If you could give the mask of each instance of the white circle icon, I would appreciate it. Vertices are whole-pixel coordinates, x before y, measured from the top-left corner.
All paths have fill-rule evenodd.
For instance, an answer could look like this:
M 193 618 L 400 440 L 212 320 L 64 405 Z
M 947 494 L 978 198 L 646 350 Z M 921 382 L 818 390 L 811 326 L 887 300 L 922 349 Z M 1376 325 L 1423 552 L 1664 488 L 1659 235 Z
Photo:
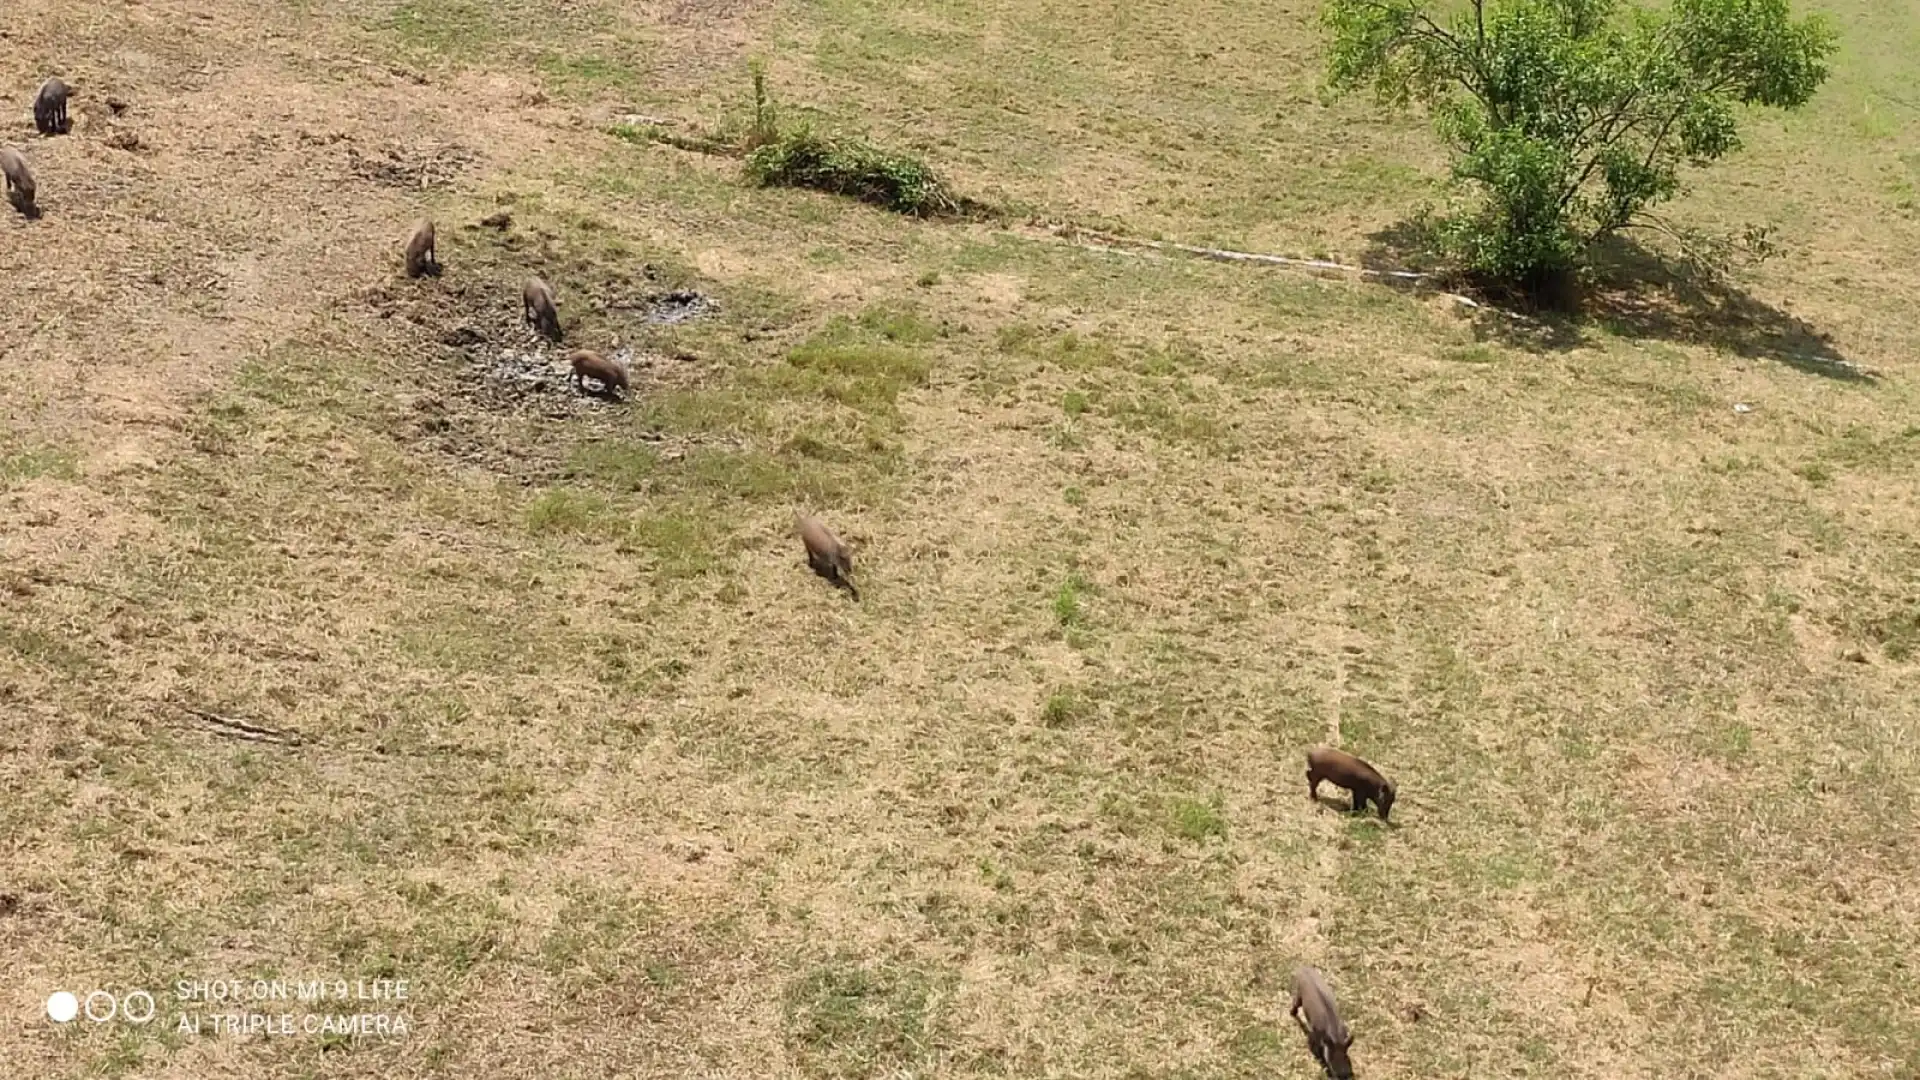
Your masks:
M 56 1023 L 68 1023 L 75 1019 L 79 1011 L 79 1002 L 73 993 L 65 991 L 57 991 L 48 998 L 46 1006 L 49 1017 Z

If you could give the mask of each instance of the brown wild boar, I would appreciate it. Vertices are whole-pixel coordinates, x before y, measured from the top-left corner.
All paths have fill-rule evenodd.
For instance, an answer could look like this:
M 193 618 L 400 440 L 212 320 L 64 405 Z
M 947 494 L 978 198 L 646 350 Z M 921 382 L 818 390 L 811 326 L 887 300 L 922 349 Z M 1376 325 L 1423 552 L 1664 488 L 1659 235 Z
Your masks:
M 1353 1074 L 1348 1052 L 1352 1042 L 1352 1035 L 1338 1013 L 1334 997 L 1318 969 L 1312 966 L 1302 966 L 1293 972 L 1290 1014 L 1298 1023 L 1303 1006 L 1307 1016 L 1302 1026 L 1307 1035 L 1310 1052 L 1334 1080 L 1350 1080 Z
M 36 185 L 33 174 L 24 156 L 12 148 L 0 146 L 0 175 L 4 176 L 5 186 L 9 200 L 21 213 L 30 215 L 35 212 Z
M 629 387 L 629 377 L 627 371 L 620 363 L 594 351 L 582 349 L 571 352 L 568 357 L 571 369 L 571 379 L 577 389 L 585 392 L 584 378 L 594 378 L 601 386 L 602 393 L 612 395 L 617 390 L 623 398 Z
M 1319 783 L 1324 779 L 1351 792 L 1351 807 L 1354 812 L 1362 811 L 1370 800 L 1374 803 L 1382 820 L 1386 820 L 1396 797 L 1395 785 L 1362 759 L 1340 750 L 1322 746 L 1310 750 L 1307 755 L 1307 776 L 1310 798 L 1316 798 Z
M 43 82 L 36 96 L 33 109 L 36 128 L 42 135 L 67 134 L 71 126 L 68 110 L 69 87 L 57 76 Z
M 548 284 L 537 276 L 528 278 L 523 289 L 523 319 L 551 340 L 557 341 L 562 337 L 554 291 Z
M 860 595 L 851 579 L 851 554 L 846 545 L 823 524 L 813 517 L 796 512 L 796 518 L 799 534 L 807 551 L 808 563 L 815 573 L 847 591 L 855 601 Z
M 421 218 L 415 224 L 405 247 L 405 265 L 407 277 L 418 277 L 424 274 L 438 274 L 441 268 L 437 258 L 434 222 L 429 218 Z

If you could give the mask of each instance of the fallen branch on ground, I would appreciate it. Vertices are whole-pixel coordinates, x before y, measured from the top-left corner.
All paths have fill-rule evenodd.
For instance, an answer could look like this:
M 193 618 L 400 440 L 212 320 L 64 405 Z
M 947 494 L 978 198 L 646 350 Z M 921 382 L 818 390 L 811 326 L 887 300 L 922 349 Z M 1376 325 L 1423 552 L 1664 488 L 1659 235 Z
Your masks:
M 261 726 L 246 721 L 228 717 L 195 707 L 182 705 L 182 711 L 206 724 L 214 734 L 235 738 L 293 746 L 301 745 L 304 740 L 300 734 Z

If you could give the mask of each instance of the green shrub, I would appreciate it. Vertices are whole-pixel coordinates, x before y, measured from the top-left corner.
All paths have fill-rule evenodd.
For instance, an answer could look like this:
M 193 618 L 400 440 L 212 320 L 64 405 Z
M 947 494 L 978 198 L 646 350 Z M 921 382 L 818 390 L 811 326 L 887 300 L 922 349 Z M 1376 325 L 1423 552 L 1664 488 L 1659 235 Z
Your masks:
M 810 127 L 802 126 L 778 133 L 749 152 L 745 165 L 748 178 L 759 185 L 803 187 L 850 197 L 898 212 L 918 216 L 937 216 L 958 213 L 962 206 L 946 185 L 924 162 L 911 156 L 887 151 L 859 138 L 817 135 Z
M 861 137 L 817 134 L 808 123 L 786 124 L 769 88 L 764 62 L 750 61 L 751 111 L 745 118 L 731 114 L 714 132 L 697 135 L 678 134 L 656 123 L 618 124 L 608 130 L 617 137 L 636 144 L 658 142 L 701 153 L 745 157 L 746 179 L 761 186 L 803 187 L 853 198 L 897 212 L 924 217 L 988 213 L 988 206 L 956 196 L 945 182 L 920 158 L 879 147 Z M 922 276 L 920 284 L 929 286 L 938 275 Z
M 1662 13 L 1614 0 L 1469 0 L 1449 17 L 1433 0 L 1328 0 L 1322 15 L 1332 37 L 1328 84 L 1341 91 L 1370 85 L 1381 102 L 1398 107 L 1416 101 L 1431 109 L 1437 132 L 1453 152 L 1453 175 L 1480 194 L 1479 205 L 1441 220 L 1435 238 L 1465 269 L 1503 282 L 1536 286 L 1580 265 L 1595 241 L 1624 228 L 1650 226 L 1687 242 L 1689 237 L 1649 216 L 1650 208 L 1678 194 L 1682 165 L 1704 166 L 1739 148 L 1736 109 L 1745 104 L 1791 109 L 1804 105 L 1825 79 L 1836 36 L 1821 17 L 1792 20 L 1787 0 L 1674 0 Z

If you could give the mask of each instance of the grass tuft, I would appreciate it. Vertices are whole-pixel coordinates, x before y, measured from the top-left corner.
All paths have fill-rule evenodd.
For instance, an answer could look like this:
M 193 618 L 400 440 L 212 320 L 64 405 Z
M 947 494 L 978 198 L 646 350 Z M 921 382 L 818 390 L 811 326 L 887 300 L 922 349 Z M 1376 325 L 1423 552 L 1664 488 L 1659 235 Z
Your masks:
M 615 512 L 607 500 L 595 494 L 565 489 L 556 489 L 541 493 L 526 507 L 525 518 L 528 530 L 535 534 L 587 533 L 604 530 L 610 517 Z
M 892 965 L 865 967 L 844 959 L 822 966 L 795 982 L 784 995 L 788 1042 L 809 1067 L 808 1074 L 841 1077 L 919 1074 L 914 1068 L 933 1053 L 932 1009 L 937 983 L 928 973 L 914 968 Z
M 64 480 L 74 480 L 78 474 L 76 457 L 71 451 L 50 447 L 36 447 L 12 453 L 0 453 L 0 488 L 16 483 L 42 477 Z
M 1088 585 L 1082 576 L 1076 572 L 1069 575 L 1055 592 L 1052 603 L 1053 612 L 1057 623 L 1064 631 L 1083 627 L 1085 616 L 1082 598 L 1088 590 Z
M 923 326 L 909 317 L 890 315 L 864 319 L 859 323 L 838 316 L 819 333 L 788 353 L 788 366 L 796 373 L 806 373 L 817 392 L 842 404 L 873 413 L 891 413 L 902 390 L 924 383 L 932 370 L 929 358 L 915 349 L 898 343 L 925 341 Z
M 1874 638 L 1879 641 L 1887 658 L 1897 663 L 1909 660 L 1920 650 L 1920 602 L 1916 602 L 1913 607 L 1881 618 L 1872 624 L 1871 631 Z
M 1050 728 L 1063 728 L 1072 725 L 1085 711 L 1085 703 L 1081 696 L 1071 690 L 1061 689 L 1051 693 L 1042 706 L 1040 719 L 1043 726 Z
M 1209 800 L 1202 800 L 1186 797 L 1175 799 L 1171 806 L 1171 820 L 1174 831 L 1181 837 L 1190 841 L 1200 842 L 1212 837 L 1225 838 L 1227 834 L 1227 824 L 1224 814 L 1224 797 L 1216 792 Z

